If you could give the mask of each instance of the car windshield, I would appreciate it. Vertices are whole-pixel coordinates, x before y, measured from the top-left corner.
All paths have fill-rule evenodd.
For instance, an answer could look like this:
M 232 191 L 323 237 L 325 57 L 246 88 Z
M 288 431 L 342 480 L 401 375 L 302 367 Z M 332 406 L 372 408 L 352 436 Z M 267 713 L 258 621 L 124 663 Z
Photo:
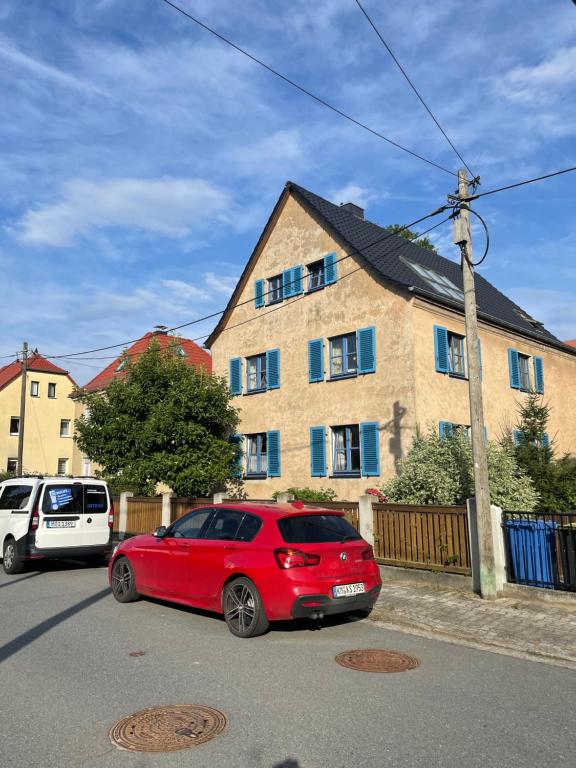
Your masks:
M 288 543 L 306 543 L 341 542 L 347 539 L 356 540 L 361 538 L 352 525 L 342 516 L 332 514 L 318 515 L 291 516 L 278 520 L 278 526 L 284 540 Z

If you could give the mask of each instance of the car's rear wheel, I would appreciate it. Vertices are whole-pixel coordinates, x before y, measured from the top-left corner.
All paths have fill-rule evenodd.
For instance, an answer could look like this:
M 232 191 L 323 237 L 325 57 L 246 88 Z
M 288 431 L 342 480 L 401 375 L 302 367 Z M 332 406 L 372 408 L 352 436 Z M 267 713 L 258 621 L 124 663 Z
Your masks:
M 10 537 L 4 542 L 3 551 L 3 569 L 6 574 L 14 575 L 19 573 L 23 570 L 24 564 L 24 560 L 22 556 L 21 549 L 18 543 L 14 538 Z
M 246 577 L 239 577 L 225 586 L 223 593 L 222 601 L 224 616 L 228 627 L 231 633 L 238 637 L 247 638 L 264 634 L 269 629 L 269 624 L 260 595 L 254 583 Z
M 115 562 L 112 569 L 111 585 L 113 594 L 116 600 L 122 603 L 132 602 L 138 600 L 140 596 L 136 589 L 134 573 L 133 569 L 129 561 L 126 557 L 120 557 Z

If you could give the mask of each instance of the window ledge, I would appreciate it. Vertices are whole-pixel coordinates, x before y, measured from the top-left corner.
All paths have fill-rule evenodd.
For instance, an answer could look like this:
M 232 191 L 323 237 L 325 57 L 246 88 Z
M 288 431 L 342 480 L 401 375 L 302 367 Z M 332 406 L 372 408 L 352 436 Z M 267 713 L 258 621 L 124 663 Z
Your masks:
M 361 472 L 343 472 L 341 473 L 334 473 L 329 475 L 329 479 L 350 479 L 352 478 L 357 479 L 361 477 Z
M 332 375 L 326 380 L 331 381 L 337 381 L 345 379 L 356 378 L 357 378 L 358 374 L 357 372 L 352 372 L 354 373 L 348 373 L 336 375 Z
M 255 389 L 244 392 L 244 396 L 248 396 L 262 393 L 267 391 L 267 388 L 258 388 L 260 389 Z
M 306 294 L 308 294 L 316 292 L 324 289 L 325 285 L 324 284 L 322 285 L 311 288 L 309 288 L 306 290 Z
M 244 477 L 245 480 L 256 480 L 267 479 L 268 476 L 267 473 L 255 473 L 251 474 L 245 474 Z
M 467 381 L 468 377 L 464 374 L 449 372 L 448 374 L 450 378 L 463 380 Z
M 281 303 L 283 300 L 283 298 L 279 298 L 281 299 L 278 299 L 270 301 L 267 302 L 266 306 L 270 306 Z

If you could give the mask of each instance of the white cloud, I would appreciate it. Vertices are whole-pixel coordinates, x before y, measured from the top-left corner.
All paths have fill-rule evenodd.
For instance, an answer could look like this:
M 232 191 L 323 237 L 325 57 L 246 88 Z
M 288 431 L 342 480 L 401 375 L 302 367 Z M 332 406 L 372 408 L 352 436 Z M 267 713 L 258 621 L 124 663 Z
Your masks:
M 222 294 L 229 296 L 234 289 L 238 281 L 238 277 L 232 276 L 217 275 L 211 272 L 204 273 L 203 278 L 206 286 L 216 293 Z
M 62 197 L 59 201 L 25 213 L 16 228 L 20 240 L 26 243 L 59 246 L 70 246 L 76 237 L 92 230 L 110 227 L 122 227 L 160 234 L 173 238 L 182 238 L 189 234 L 192 228 L 224 217 L 230 205 L 227 194 L 213 185 L 201 179 L 174 178 L 167 177 L 158 179 L 121 178 L 100 182 L 76 180 L 65 183 Z
M 344 186 L 330 193 L 330 197 L 336 204 L 351 202 L 362 207 L 366 207 L 370 202 L 388 196 L 384 193 L 377 193 L 354 182 L 350 182 Z
M 550 58 L 534 66 L 518 66 L 510 70 L 498 82 L 496 86 L 499 94 L 512 101 L 531 103 L 535 101 L 544 102 L 551 102 L 564 91 L 573 87 L 573 79 L 576 68 L 576 46 L 561 48 Z
M 180 280 L 163 280 L 162 284 L 177 296 L 184 299 L 192 299 L 201 301 L 205 301 L 211 299 L 211 294 L 207 291 L 191 284 Z

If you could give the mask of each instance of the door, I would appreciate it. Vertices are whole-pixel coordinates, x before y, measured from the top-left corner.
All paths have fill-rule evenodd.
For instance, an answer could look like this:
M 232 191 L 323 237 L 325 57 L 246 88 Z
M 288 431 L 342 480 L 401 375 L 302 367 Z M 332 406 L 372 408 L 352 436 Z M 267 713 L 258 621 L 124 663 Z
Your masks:
M 84 545 L 83 530 L 83 514 L 84 500 L 83 487 L 81 483 L 47 483 L 44 488 L 39 507 L 39 521 L 36 533 L 36 548 L 44 550 L 80 547 Z
M 220 610 L 220 592 L 224 577 L 226 560 L 240 549 L 243 545 L 235 540 L 241 524 L 245 516 L 244 511 L 222 509 L 218 509 L 202 533 L 201 538 L 194 542 L 194 568 L 199 577 L 190 584 L 191 594 L 195 601 L 212 610 Z
M 144 581 L 157 593 L 188 600 L 198 588 L 192 590 L 192 585 L 199 577 L 195 561 L 195 546 L 199 537 L 213 514 L 213 508 L 203 508 L 189 513 L 172 524 L 163 538 L 154 538 L 147 543 L 143 558 Z
M 10 533 L 17 540 L 21 539 L 28 531 L 31 496 L 34 485 L 24 483 L 6 483 L 1 487 L 0 496 L 0 548 L 6 536 Z
M 107 486 L 102 483 L 92 483 L 83 485 L 84 491 L 84 503 L 82 523 L 82 536 L 86 546 L 105 546 L 109 541 L 111 533 L 111 529 L 108 524 L 108 515 L 110 508 L 109 492 Z

